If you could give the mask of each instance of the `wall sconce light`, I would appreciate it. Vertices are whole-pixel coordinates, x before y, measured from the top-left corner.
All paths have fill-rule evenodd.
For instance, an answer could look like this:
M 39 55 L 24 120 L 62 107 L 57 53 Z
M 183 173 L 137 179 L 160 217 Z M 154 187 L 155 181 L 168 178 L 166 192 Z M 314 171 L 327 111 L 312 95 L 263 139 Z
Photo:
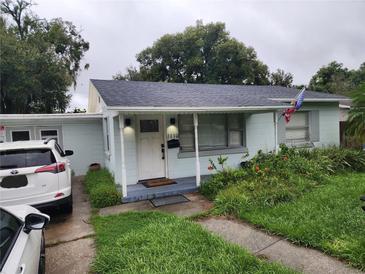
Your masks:
M 125 121 L 125 127 L 127 127 L 131 126 L 131 119 L 130 118 L 126 118 Z
M 170 125 L 175 125 L 176 121 L 177 120 L 173 117 L 174 118 L 170 118 Z

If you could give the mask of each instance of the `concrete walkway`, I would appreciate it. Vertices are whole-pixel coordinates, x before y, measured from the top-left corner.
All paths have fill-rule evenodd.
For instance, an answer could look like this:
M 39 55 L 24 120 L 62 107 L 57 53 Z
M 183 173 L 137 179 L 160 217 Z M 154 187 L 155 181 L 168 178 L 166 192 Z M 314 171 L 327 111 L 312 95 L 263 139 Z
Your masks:
M 73 200 L 73 213 L 69 215 L 63 215 L 58 212 L 48 212 L 51 216 L 51 222 L 46 229 L 45 233 L 46 243 L 46 274 L 83 273 L 89 273 L 90 266 L 95 253 L 93 236 L 94 232 L 92 227 L 88 222 L 91 215 L 91 208 L 86 194 L 83 189 L 83 177 L 74 177 L 72 182 Z
M 171 213 L 176 214 L 174 215 L 185 217 L 204 212 L 211 208 L 213 206 L 211 202 L 201 195 L 197 193 L 188 193 L 183 195 L 191 201 L 187 202 L 178 204 L 167 205 L 155 208 L 148 200 L 130 203 L 118 205 L 110 207 L 100 209 L 99 214 L 102 216 L 122 213 L 130 211 L 139 211 L 154 210 Z
M 273 261 L 279 262 L 291 268 L 304 273 L 327 274 L 358 274 L 363 272 L 352 268 L 332 257 L 328 256 L 321 252 L 313 249 L 297 246 L 280 237 L 272 236 L 245 223 L 234 220 L 230 220 L 223 217 L 213 217 L 204 219 L 198 221 L 203 227 L 212 232 L 219 235 L 228 241 L 239 245 L 247 249 L 257 256 Z

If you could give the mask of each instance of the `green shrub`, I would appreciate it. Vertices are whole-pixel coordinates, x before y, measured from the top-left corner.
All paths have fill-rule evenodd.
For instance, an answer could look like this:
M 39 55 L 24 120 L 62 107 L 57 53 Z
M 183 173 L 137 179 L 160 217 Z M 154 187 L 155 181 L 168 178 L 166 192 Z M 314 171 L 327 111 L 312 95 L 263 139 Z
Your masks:
M 284 180 L 277 176 L 266 176 L 264 177 L 258 177 L 247 180 L 241 181 L 219 192 L 214 201 L 216 208 L 221 213 L 225 213 L 234 214 L 239 209 L 243 211 L 250 211 L 259 208 L 272 207 L 278 204 L 292 201 L 301 195 L 302 193 L 307 191 L 315 186 L 315 182 L 302 178 L 289 177 L 288 179 Z
M 233 184 L 235 184 L 245 179 L 249 176 L 249 173 L 244 169 L 226 169 L 222 171 L 217 173 L 211 177 L 207 181 L 202 184 L 200 188 L 200 192 L 209 199 L 213 200 L 220 190 L 224 189 L 229 186 Z
M 328 148 L 320 150 L 318 149 L 319 153 L 321 153 L 329 159 L 331 163 L 331 168 L 335 174 L 336 173 L 346 171 L 356 171 L 358 172 L 365 171 L 365 152 L 361 150 L 330 147 L 332 148 Z
M 257 155 L 250 160 L 244 168 L 236 169 L 225 169 L 210 177 L 207 181 L 203 183 L 200 189 L 201 193 L 211 200 L 215 200 L 216 206 L 225 212 L 232 213 L 236 207 L 249 211 L 253 208 L 262 207 L 272 207 L 280 203 L 288 202 L 300 197 L 303 193 L 311 191 L 313 188 L 327 183 L 330 175 L 347 171 L 365 171 L 365 153 L 362 151 L 332 147 L 323 149 L 301 149 L 289 148 L 283 145 L 278 153 L 264 153 L 259 151 Z
M 86 190 L 89 195 L 92 206 L 96 208 L 101 208 L 111 206 L 120 203 L 121 199 L 121 193 L 117 191 L 113 178 L 109 172 L 105 168 L 97 171 L 90 171 L 86 174 L 85 181 Z

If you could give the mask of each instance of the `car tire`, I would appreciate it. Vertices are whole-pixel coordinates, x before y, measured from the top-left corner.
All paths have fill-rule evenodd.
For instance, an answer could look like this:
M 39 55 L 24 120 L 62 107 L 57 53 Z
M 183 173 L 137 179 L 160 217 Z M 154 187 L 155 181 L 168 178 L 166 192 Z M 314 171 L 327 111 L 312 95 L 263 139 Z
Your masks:
M 65 204 L 61 206 L 61 209 L 62 213 L 68 214 L 72 214 L 73 210 L 73 202 L 72 193 L 69 200 L 66 204 Z
M 40 253 L 39 265 L 38 270 L 38 274 L 45 274 L 45 266 L 46 262 L 45 253 L 45 242 L 44 233 L 42 230 L 41 250 Z

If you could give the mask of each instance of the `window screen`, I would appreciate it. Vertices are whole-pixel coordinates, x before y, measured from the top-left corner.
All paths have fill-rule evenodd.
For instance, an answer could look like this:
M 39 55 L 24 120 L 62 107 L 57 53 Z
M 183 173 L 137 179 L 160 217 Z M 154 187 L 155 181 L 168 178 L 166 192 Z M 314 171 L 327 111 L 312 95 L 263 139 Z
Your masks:
M 30 140 L 30 132 L 28 131 L 12 131 L 12 141 L 25 141 Z
M 58 144 L 58 131 L 56 130 L 42 130 L 40 131 L 41 139 L 44 140 L 45 140 L 49 138 L 54 138 Z
M 179 127 L 179 135 L 181 150 L 186 151 L 193 151 L 194 149 L 194 141 L 195 143 L 194 136 L 194 135 L 193 115 L 179 115 L 179 119 L 178 123 Z
M 199 149 L 204 150 L 237 147 L 243 147 L 244 119 L 242 114 L 202 114 L 198 116 L 198 135 Z M 193 115 L 179 115 L 179 132 L 181 151 L 194 151 L 194 134 Z
M 23 149 L 19 150 L 12 150 L 0 151 L 0 170 L 8 169 L 12 169 L 28 167 L 39 166 L 49 165 L 56 162 L 55 158 L 51 150 L 47 149 L 30 149 L 28 150 Z
M 229 137 L 228 141 L 229 143 L 229 147 L 239 147 L 243 146 L 243 126 L 244 120 L 243 115 L 237 114 L 231 114 L 233 115 L 228 115 L 228 131 Z
M 198 116 L 198 136 L 199 146 L 201 149 L 222 148 L 227 147 L 227 137 L 226 118 L 226 114 L 204 114 Z
M 159 125 L 158 120 L 140 120 L 140 132 L 159 132 Z
M 292 116 L 289 123 L 286 124 L 286 138 L 287 142 L 301 142 L 309 140 L 309 131 L 308 112 L 297 112 L 292 115 Z

